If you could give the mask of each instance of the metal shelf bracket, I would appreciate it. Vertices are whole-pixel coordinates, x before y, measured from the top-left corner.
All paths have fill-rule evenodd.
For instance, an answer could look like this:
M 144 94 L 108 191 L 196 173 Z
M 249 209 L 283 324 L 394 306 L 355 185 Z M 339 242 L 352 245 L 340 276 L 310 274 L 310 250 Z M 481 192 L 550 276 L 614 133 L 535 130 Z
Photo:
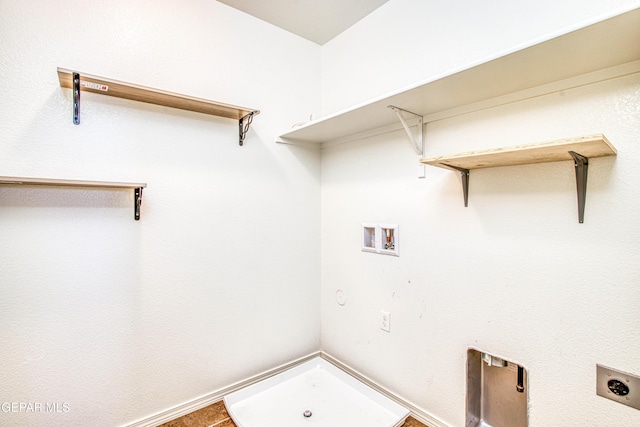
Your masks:
M 442 165 L 460 172 L 462 180 L 463 193 L 464 199 L 464 203 L 465 207 L 468 207 L 469 182 L 470 174 L 470 170 L 463 168 L 442 163 Z
M 254 111 L 242 117 L 239 121 L 239 146 L 243 146 L 245 138 L 248 132 L 254 116 L 258 112 Z
M 388 108 L 392 109 L 396 114 L 408 136 L 410 142 L 420 159 L 424 153 L 424 143 L 423 128 L 424 120 L 423 116 L 417 114 L 407 110 L 402 109 L 393 105 L 389 105 Z M 415 135 L 411 130 L 410 125 L 404 117 L 403 112 L 412 115 L 417 122 L 416 125 L 417 131 Z M 425 178 L 425 169 L 423 164 L 419 162 L 418 178 Z
M 142 202 L 142 197 L 143 187 L 138 187 L 134 189 L 134 218 L 137 222 L 140 218 L 140 210 Z
M 576 178 L 578 204 L 579 224 L 584 222 L 584 216 L 586 196 L 586 192 L 588 169 L 588 158 L 572 151 L 567 152 L 573 157 L 574 161 Z M 470 175 L 470 170 L 463 168 L 443 163 L 441 164 L 448 168 L 456 170 L 461 173 L 464 201 L 465 208 L 468 206 L 469 181 Z
M 588 168 L 588 158 L 573 151 L 567 152 L 573 157 L 574 161 L 577 187 L 578 209 L 579 223 L 584 223 L 584 216 L 586 196 L 586 192 Z
M 80 124 L 80 77 L 79 73 L 74 72 L 72 76 L 73 84 L 73 122 L 76 126 Z
M 424 151 L 423 128 L 423 117 L 415 113 L 400 108 L 389 104 L 388 108 L 392 109 L 395 112 L 399 119 L 408 136 L 410 142 L 419 156 L 422 156 Z M 414 136 L 414 134 L 410 129 L 410 127 L 402 113 L 404 112 L 413 115 L 418 120 L 417 131 L 417 135 Z

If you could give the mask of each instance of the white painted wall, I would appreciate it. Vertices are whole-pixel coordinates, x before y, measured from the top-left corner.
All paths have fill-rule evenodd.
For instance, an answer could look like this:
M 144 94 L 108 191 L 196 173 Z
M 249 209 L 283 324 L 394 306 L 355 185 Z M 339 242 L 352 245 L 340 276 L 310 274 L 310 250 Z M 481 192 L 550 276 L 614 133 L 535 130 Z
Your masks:
M 640 74 L 429 124 L 426 128 L 428 156 L 599 133 L 604 133 L 619 150 L 616 158 L 593 159 L 590 164 L 585 224 L 578 224 L 574 170 L 570 162 L 474 171 L 471 175 L 469 207 L 464 209 L 459 175 L 440 168 L 427 168 L 425 179 L 416 179 L 416 156 L 402 130 L 322 150 L 322 349 L 394 391 L 450 426 L 462 426 L 465 420 L 465 368 L 467 347 L 480 348 L 524 365 L 529 371 L 530 427 L 640 425 L 640 412 L 595 395 L 596 362 L 640 375 L 639 255 L 640 230 L 635 220 L 640 213 L 640 202 L 634 195 L 634 184 L 640 180 Z M 392 0 L 369 17 L 323 47 L 323 106 L 325 113 L 404 87 L 446 70 L 634 3 L 626 2 L 521 2 L 511 10 L 498 9 L 498 2 L 485 2 L 475 10 L 448 3 Z M 360 224 L 364 222 L 399 223 L 401 245 L 399 258 L 360 251 Z M 379 329 L 379 310 L 391 311 L 391 333 Z M 346 294 L 347 303 L 340 307 L 334 297 L 339 288 Z
M 317 151 L 273 144 L 275 134 L 319 111 L 320 47 L 214 1 L 89 0 L 23 1 L 0 0 L 0 175 L 146 182 L 140 222 L 133 221 L 133 195 L 125 191 L 0 187 L 0 402 L 58 403 L 63 412 L 55 414 L 0 411 L 0 426 L 121 425 L 163 411 L 319 349 L 319 214 L 319 155 Z M 243 147 L 238 147 L 236 121 L 84 93 L 81 106 L 82 124 L 74 127 L 71 120 L 71 90 L 59 88 L 56 66 L 191 95 L 260 109 Z

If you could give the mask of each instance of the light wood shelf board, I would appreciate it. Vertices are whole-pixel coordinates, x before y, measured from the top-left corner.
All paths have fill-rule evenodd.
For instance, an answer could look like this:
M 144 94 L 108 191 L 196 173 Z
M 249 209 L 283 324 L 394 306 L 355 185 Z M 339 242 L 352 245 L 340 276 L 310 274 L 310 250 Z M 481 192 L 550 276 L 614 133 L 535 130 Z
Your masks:
M 470 152 L 420 159 L 423 164 L 456 170 L 450 166 L 471 170 L 475 169 L 540 163 L 573 160 L 568 151 L 573 151 L 587 158 L 617 155 L 617 151 L 604 135 L 599 134 L 585 136 L 545 142 L 537 144 L 523 145 Z
M 251 113 L 259 114 L 259 110 L 252 109 L 171 92 L 105 78 L 76 71 L 80 75 L 81 85 L 81 91 L 94 93 L 175 108 L 212 115 L 239 120 Z M 73 89 L 73 71 L 58 67 L 57 71 L 61 87 Z
M 146 183 L 115 182 L 105 181 L 93 181 L 79 180 L 57 179 L 41 178 L 19 177 L 14 177 L 0 176 L 0 184 L 6 185 L 45 186 L 72 187 L 110 188 L 117 188 L 128 189 L 143 188 L 148 187 Z

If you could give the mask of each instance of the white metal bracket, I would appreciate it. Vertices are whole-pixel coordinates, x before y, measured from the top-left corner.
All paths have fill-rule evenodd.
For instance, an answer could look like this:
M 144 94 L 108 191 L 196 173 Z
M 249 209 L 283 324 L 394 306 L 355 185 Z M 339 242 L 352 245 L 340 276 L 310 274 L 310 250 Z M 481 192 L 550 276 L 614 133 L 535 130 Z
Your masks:
M 387 106 L 394 111 L 398 117 L 408 137 L 410 142 L 418 155 L 418 161 L 423 156 L 424 150 L 424 143 L 423 128 L 424 120 L 423 116 L 417 114 L 407 110 L 402 109 L 392 105 Z M 415 134 L 411 129 L 411 127 L 402 113 L 407 113 L 413 116 L 418 121 L 416 126 L 417 130 Z M 418 178 L 425 178 L 424 164 L 419 163 Z
M 414 147 L 418 155 L 423 156 L 423 117 L 417 114 L 397 107 L 389 104 L 388 108 L 391 108 L 397 115 L 407 134 L 410 141 Z M 414 116 L 418 119 L 417 134 L 415 137 L 411 130 L 409 125 L 403 115 L 403 111 Z

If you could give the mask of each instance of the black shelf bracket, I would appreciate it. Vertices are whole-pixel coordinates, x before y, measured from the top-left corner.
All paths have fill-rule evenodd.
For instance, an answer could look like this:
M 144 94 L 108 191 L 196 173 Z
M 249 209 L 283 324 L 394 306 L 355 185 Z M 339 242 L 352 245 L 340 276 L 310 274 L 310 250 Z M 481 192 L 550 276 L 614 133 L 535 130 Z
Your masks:
M 588 168 L 588 158 L 572 151 L 567 152 L 573 157 L 574 161 L 577 187 L 578 209 L 579 223 L 584 223 L 584 216 L 586 196 L 586 192 Z
M 517 383 L 516 388 L 517 392 L 522 393 L 524 392 L 524 369 L 523 367 L 518 365 L 517 370 Z
M 442 165 L 460 172 L 462 180 L 463 193 L 464 199 L 464 203 L 465 207 L 468 207 L 468 203 L 469 185 L 470 170 L 463 168 L 442 163 Z
M 140 218 L 140 210 L 142 202 L 142 197 L 143 187 L 138 187 L 134 189 L 134 218 L 137 222 Z
M 248 132 L 254 116 L 257 112 L 253 111 L 243 117 L 239 121 L 239 146 L 243 146 L 246 135 Z
M 576 178 L 578 205 L 578 209 L 579 223 L 584 223 L 584 218 L 588 169 L 588 158 L 578 153 L 571 151 L 567 152 L 572 156 L 574 160 Z M 459 171 L 461 175 L 465 207 L 468 206 L 469 181 L 470 173 L 469 169 L 467 169 L 442 163 L 443 166 Z
M 76 126 L 80 124 L 80 77 L 79 73 L 74 72 L 72 76 L 73 82 L 73 122 Z

